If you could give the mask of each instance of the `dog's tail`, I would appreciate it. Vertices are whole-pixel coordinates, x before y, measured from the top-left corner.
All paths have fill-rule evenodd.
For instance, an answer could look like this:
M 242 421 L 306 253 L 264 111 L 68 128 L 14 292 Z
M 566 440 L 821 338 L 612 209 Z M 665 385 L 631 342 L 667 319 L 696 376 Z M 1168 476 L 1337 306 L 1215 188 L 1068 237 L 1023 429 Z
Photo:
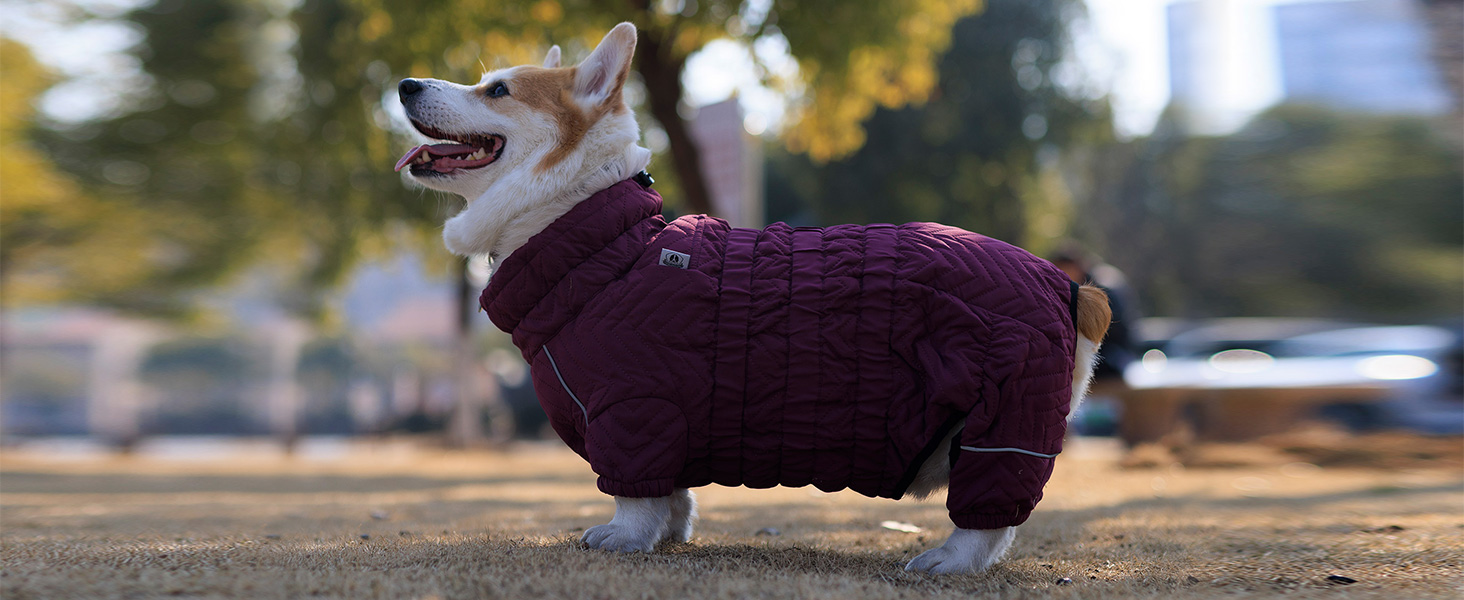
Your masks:
M 1074 366 L 1072 395 L 1069 407 L 1069 417 L 1076 415 L 1078 407 L 1087 391 L 1098 356 L 1098 349 L 1111 323 L 1112 314 L 1107 295 L 1102 289 L 1092 285 L 1081 285 L 1076 300 L 1076 320 L 1075 324 L 1078 335 Z
M 1111 323 L 1112 315 L 1107 294 L 1099 287 L 1092 285 L 1082 285 L 1079 289 L 1076 312 L 1077 320 L 1075 325 L 1078 333 L 1082 336 L 1095 343 L 1101 343 Z

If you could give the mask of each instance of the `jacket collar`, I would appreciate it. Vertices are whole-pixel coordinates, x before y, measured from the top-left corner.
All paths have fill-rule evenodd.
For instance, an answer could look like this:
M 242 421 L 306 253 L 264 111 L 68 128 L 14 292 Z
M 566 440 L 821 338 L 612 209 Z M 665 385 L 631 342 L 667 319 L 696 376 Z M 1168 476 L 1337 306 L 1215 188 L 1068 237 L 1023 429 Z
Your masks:
M 633 262 L 644 246 L 616 244 L 617 239 L 652 217 L 663 228 L 665 221 L 659 217 L 663 203 L 659 195 L 632 178 L 622 181 L 596 193 L 578 204 L 503 260 L 494 270 L 487 286 L 480 296 L 480 306 L 500 329 L 513 334 L 515 344 L 524 349 L 535 349 L 549 338 L 573 313 L 567 314 L 562 310 L 545 308 L 543 316 L 552 322 L 529 318 L 538 306 L 551 296 L 555 302 L 564 301 L 575 312 L 597 290 L 584 286 L 567 286 L 559 290 L 559 284 L 602 252 L 610 251 L 628 254 L 624 257 L 611 257 L 611 262 Z M 526 320 L 535 321 L 532 327 L 521 328 Z

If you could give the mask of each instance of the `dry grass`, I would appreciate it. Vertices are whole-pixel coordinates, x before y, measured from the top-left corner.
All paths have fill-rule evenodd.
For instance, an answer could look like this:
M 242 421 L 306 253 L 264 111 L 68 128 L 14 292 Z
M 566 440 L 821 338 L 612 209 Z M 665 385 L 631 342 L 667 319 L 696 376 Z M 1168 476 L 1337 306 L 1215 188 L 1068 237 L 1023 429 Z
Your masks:
M 595 491 L 589 468 L 566 450 L 538 445 L 509 454 L 443 452 L 379 442 L 333 460 L 238 457 L 194 460 L 124 459 L 67 460 L 11 451 L 0 456 L 0 593 L 6 600 L 29 598 L 839 598 L 1202 598 L 1240 595 L 1343 598 L 1459 598 L 1464 550 L 1464 473 L 1453 463 L 1407 469 L 1323 468 L 1269 459 L 1223 469 L 1186 468 L 1177 463 L 1153 469 L 1121 469 L 1115 449 L 1092 443 L 1070 445 L 1042 503 L 1005 561 L 986 574 L 959 578 L 904 574 L 903 561 L 941 541 L 949 528 L 941 502 L 896 502 L 800 489 L 759 490 L 711 488 L 700 491 L 704 515 L 693 543 L 665 547 L 657 554 L 624 556 L 580 549 L 574 541 L 582 528 L 607 520 L 614 505 Z M 907 521 L 927 528 L 913 535 L 878 527 L 881 520 Z M 1349 586 L 1327 581 L 1334 573 L 1358 580 Z M 781 535 L 756 535 L 769 526 Z

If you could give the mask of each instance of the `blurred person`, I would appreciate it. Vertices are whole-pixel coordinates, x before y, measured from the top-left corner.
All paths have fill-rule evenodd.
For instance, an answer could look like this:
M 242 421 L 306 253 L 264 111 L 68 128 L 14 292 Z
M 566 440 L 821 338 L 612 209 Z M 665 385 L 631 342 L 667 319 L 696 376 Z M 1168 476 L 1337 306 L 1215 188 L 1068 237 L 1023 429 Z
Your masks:
M 1134 337 L 1133 327 L 1137 321 L 1133 311 L 1132 292 L 1122 272 L 1114 266 L 1105 263 L 1073 244 L 1067 244 L 1049 259 L 1075 283 L 1095 285 L 1106 292 L 1112 315 L 1111 322 L 1095 368 L 1089 394 L 1089 402 L 1080 407 L 1080 412 L 1073 417 L 1075 429 L 1080 433 L 1088 435 L 1110 435 L 1116 432 L 1117 416 L 1113 412 L 1121 402 L 1128 388 L 1123 379 L 1124 369 L 1138 358 L 1138 349 Z

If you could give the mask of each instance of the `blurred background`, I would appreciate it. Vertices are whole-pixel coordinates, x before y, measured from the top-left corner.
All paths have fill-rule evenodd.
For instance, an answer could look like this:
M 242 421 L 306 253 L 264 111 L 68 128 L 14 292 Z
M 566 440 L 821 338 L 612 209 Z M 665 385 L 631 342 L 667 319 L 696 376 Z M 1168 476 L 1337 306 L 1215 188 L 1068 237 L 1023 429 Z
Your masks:
M 396 81 L 409 75 L 474 83 L 485 69 L 539 61 L 552 43 L 575 62 L 617 21 L 633 20 L 643 32 L 628 89 L 669 215 L 708 211 L 743 227 L 936 220 L 1016 243 L 1110 289 L 1118 315 L 1103 371 L 1075 429 L 1136 446 L 1204 440 L 1249 440 L 1321 421 L 1334 431 L 1399 430 L 1431 435 L 1464 433 L 1461 344 L 1464 297 L 1464 0 L 679 0 L 442 0 L 0 0 L 0 444 L 66 443 L 95 449 L 197 448 L 199 439 L 271 439 L 288 449 L 356 436 L 410 435 L 462 447 L 544 437 L 547 429 L 517 350 L 474 308 L 491 265 L 448 255 L 437 236 L 462 200 L 409 186 L 390 167 L 414 142 L 396 99 Z

